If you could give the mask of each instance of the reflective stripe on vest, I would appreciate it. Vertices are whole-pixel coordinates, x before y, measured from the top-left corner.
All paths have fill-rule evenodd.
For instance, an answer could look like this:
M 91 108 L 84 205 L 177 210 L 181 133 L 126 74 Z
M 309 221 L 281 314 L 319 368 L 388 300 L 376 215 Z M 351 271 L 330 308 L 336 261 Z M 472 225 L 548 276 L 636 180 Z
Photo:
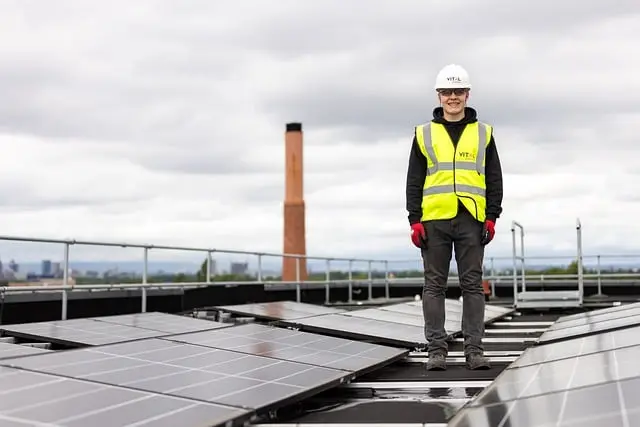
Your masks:
M 443 125 L 430 123 L 416 127 L 416 136 L 420 149 L 427 159 L 428 168 L 423 193 L 423 220 L 452 218 L 457 212 L 458 198 L 479 221 L 484 221 L 486 204 L 484 174 L 485 176 L 485 158 L 486 148 L 491 130 L 490 126 L 479 122 L 468 125 L 463 132 L 456 149 Z M 473 151 L 475 155 L 475 161 L 460 160 L 460 154 L 464 152 L 466 146 L 467 152 Z M 433 130 L 436 135 L 442 135 L 443 140 L 433 143 L 432 126 L 438 126 Z M 477 146 L 476 138 L 468 132 L 473 128 L 477 129 Z M 440 148 L 440 159 L 436 154 L 438 144 L 447 144 Z M 449 158 L 442 160 L 443 156 L 452 156 L 455 161 Z M 469 143 L 474 144 L 473 148 L 469 147 Z

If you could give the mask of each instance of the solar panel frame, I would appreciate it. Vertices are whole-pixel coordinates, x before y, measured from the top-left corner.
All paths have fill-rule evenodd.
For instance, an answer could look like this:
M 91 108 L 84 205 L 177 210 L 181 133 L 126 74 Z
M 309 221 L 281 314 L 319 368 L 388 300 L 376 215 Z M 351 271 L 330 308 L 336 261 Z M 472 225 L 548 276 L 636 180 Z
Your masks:
M 45 341 L 72 347 L 102 345 L 156 337 L 167 334 L 155 331 L 103 322 L 99 322 L 88 318 L 75 319 L 30 323 L 2 325 L 0 331 L 5 335 L 34 340 Z
M 0 404 L 0 425 L 40 425 L 45 422 L 47 426 L 83 427 L 124 427 L 143 421 L 153 421 L 153 426 L 164 427 L 172 427 L 178 425 L 186 427 L 200 427 L 204 425 L 223 425 L 231 422 L 235 425 L 241 425 L 250 419 L 252 412 L 244 409 L 169 396 L 159 393 L 153 393 L 48 374 L 0 366 L 0 381 L 2 385 Z
M 248 316 L 270 321 L 281 320 L 292 320 L 328 314 L 336 314 L 345 312 L 346 310 L 333 307 L 329 307 L 312 304 L 290 301 L 275 301 L 271 302 L 234 305 L 216 306 L 215 309 L 231 313 L 237 315 Z
M 354 373 L 358 376 L 394 362 L 408 355 L 408 350 L 306 332 L 293 330 L 258 324 L 247 324 L 228 329 L 208 331 L 176 335 L 162 339 L 196 345 L 304 363 L 335 369 L 345 370 Z
M 51 351 L 46 349 L 41 348 L 17 344 L 6 343 L 0 342 L 0 360 L 18 357 L 22 357 L 37 354 L 47 353 Z
M 148 339 L 95 347 L 86 348 L 10 360 L 8 366 L 127 388 L 248 409 L 262 413 L 336 386 L 353 378 L 353 373 L 328 368 L 188 344 L 159 339 Z
M 120 315 L 94 317 L 88 318 L 96 321 L 143 329 L 151 330 L 165 334 L 170 334 L 201 331 L 232 327 L 234 324 L 214 321 L 179 315 L 157 312 L 145 312 Z

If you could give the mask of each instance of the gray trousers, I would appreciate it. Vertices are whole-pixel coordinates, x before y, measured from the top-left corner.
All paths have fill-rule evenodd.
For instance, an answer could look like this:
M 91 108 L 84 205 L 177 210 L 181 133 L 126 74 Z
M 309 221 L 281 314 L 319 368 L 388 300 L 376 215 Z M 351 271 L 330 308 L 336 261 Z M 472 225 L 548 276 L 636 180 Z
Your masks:
M 445 328 L 445 293 L 452 254 L 454 250 L 463 300 L 462 327 L 465 354 L 484 350 L 483 345 L 485 300 L 482 286 L 484 247 L 480 244 L 483 224 L 474 219 L 461 205 L 458 214 L 454 219 L 428 221 L 423 223 L 427 234 L 427 248 L 422 250 L 425 282 L 423 290 L 423 312 L 425 323 L 425 335 L 429 353 L 440 350 L 444 352 L 448 351 Z

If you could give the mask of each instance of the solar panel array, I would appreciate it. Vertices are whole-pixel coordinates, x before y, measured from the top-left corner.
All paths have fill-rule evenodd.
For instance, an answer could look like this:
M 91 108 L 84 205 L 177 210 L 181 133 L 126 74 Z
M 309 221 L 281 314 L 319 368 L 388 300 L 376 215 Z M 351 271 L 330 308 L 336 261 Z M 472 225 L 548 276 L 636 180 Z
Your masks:
M 528 349 L 473 400 L 449 421 L 448 427 L 552 427 L 562 427 L 631 426 L 640 425 L 640 333 L 640 323 L 629 316 L 636 308 L 600 310 L 558 321 L 552 328 L 555 332 L 566 331 L 565 340 L 539 344 Z M 627 327 L 615 330 L 596 326 L 612 319 L 624 319 Z
M 158 313 L 142 314 L 54 322 L 26 325 L 10 325 L 9 330 L 32 334 L 42 331 L 41 339 L 73 333 L 77 342 L 96 341 L 96 331 L 114 327 L 137 329 L 143 338 L 130 340 L 135 334 L 129 331 L 124 341 L 61 351 L 49 351 L 39 354 L 0 360 L 0 425 L 33 425 L 39 422 L 54 426 L 122 426 L 126 425 L 193 426 L 241 425 L 250 418 L 348 381 L 361 373 L 383 366 L 409 354 L 407 350 L 255 324 L 238 326 Z M 111 340 L 118 337 L 110 328 Z M 173 333 L 182 327 L 185 333 Z
M 70 427 L 118 427 L 144 425 L 159 427 L 223 425 L 226 421 L 247 419 L 250 415 L 250 411 L 243 409 L 175 397 L 163 394 L 146 392 L 130 388 L 116 387 L 98 383 L 4 367 L 0 367 L 1 396 L 0 401 L 0 425 L 10 427 L 45 425 L 49 427 L 59 426 Z
M 423 346 L 425 342 L 422 301 L 415 301 L 372 308 L 349 310 L 342 310 L 326 307 L 315 308 L 313 312 L 309 309 L 309 304 L 291 302 L 287 301 L 285 305 L 278 305 L 273 303 L 236 305 L 229 311 L 229 306 L 216 308 L 240 314 L 276 322 L 281 325 L 300 328 L 311 332 L 324 333 L 359 340 L 368 340 L 390 345 L 415 348 Z M 459 300 L 445 299 L 446 314 L 445 329 L 451 336 L 461 333 L 462 304 Z M 485 305 L 485 322 L 489 322 L 512 312 L 514 309 L 497 306 Z
M 49 342 L 71 346 L 95 346 L 162 336 L 187 330 L 188 331 L 205 330 L 232 326 L 230 324 L 161 313 L 152 313 L 73 319 L 57 321 L 4 325 L 0 326 L 0 330 L 5 335 L 30 339 L 45 340 Z

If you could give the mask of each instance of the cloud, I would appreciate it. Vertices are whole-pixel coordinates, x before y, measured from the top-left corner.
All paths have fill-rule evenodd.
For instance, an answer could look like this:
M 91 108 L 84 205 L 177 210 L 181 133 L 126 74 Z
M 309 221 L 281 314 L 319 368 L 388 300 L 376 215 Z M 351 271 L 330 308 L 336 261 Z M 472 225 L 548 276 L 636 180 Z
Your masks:
M 583 222 L 585 252 L 632 251 L 637 244 L 627 236 L 640 232 L 640 226 L 626 219 L 640 215 L 640 201 L 632 185 L 639 178 L 636 164 L 640 109 L 636 98 L 640 61 L 634 56 L 640 12 L 637 0 L 593 4 L 588 8 L 575 1 L 506 5 L 502 2 L 370 1 L 366 9 L 352 3 L 280 1 L 277 6 L 253 0 L 229 2 L 142 0 L 123 8 L 124 2 L 99 3 L 60 0 L 55 6 L 34 2 L 4 2 L 0 8 L 0 94 L 0 141 L 3 150 L 0 159 L 0 221 L 6 234 L 141 242 L 280 252 L 282 248 L 285 122 L 303 122 L 308 252 L 316 255 L 417 259 L 418 253 L 409 243 L 404 199 L 406 168 L 413 126 L 428 120 L 437 101 L 432 88 L 436 72 L 447 63 L 460 63 L 470 71 L 473 85 L 471 104 L 482 119 L 494 125 L 505 181 L 504 211 L 495 241 L 487 248 L 487 257 L 511 255 L 511 220 L 520 221 L 526 228 L 525 246 L 529 254 L 575 253 L 575 218 Z M 45 256 L 60 257 L 60 249 L 0 244 L 1 258 L 38 259 Z M 123 254 L 115 249 L 99 256 L 116 258 Z M 96 253 L 77 250 L 79 258 Z

